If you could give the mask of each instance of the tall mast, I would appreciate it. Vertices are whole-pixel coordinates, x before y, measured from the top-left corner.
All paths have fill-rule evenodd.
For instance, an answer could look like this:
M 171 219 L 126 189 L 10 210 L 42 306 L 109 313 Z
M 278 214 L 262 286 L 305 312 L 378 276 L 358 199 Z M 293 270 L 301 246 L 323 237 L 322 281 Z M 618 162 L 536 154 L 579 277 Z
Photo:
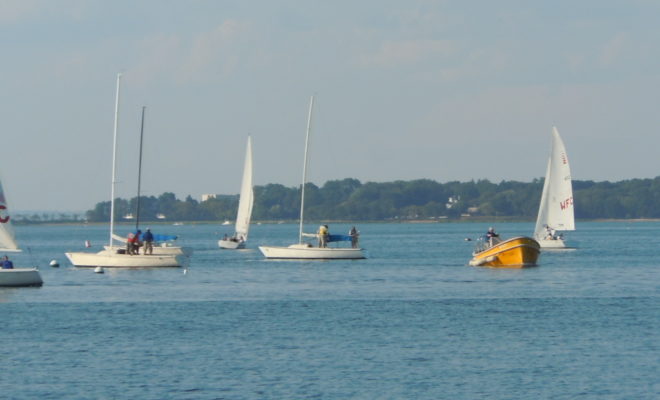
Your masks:
M 114 223 L 114 212 L 115 196 L 116 174 L 116 160 L 117 140 L 118 126 L 119 108 L 120 86 L 120 82 L 122 74 L 120 72 L 117 76 L 116 91 L 115 114 L 114 121 L 113 144 L 112 170 L 111 189 L 111 199 L 110 222 L 110 239 L 109 244 L 111 247 L 113 243 Z
M 142 108 L 141 124 L 140 135 L 139 157 L 138 174 L 137 198 L 136 211 L 136 231 L 139 227 L 140 205 L 141 174 L 142 164 L 143 135 L 144 131 L 144 123 L 145 111 L 146 107 L 144 105 Z
M 310 99 L 310 104 L 309 109 L 305 143 L 304 159 L 303 172 L 302 182 L 301 197 L 300 218 L 299 235 L 299 243 L 302 244 L 303 224 L 304 209 L 305 191 L 305 186 L 307 179 L 308 150 L 309 144 L 309 138 L 311 127 L 313 106 L 314 102 L 314 96 L 312 95 Z

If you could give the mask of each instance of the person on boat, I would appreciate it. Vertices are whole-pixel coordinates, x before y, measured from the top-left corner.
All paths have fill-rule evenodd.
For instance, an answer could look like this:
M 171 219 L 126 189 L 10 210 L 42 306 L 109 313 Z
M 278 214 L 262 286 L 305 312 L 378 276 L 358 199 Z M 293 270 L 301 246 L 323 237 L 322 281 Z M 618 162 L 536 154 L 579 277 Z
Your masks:
M 133 244 L 135 240 L 135 236 L 134 233 L 129 233 L 127 237 L 126 246 L 126 254 L 132 255 L 134 250 L 134 246 Z
M 141 244 L 140 241 L 141 230 L 138 230 L 134 233 L 129 233 L 128 237 L 127 238 L 127 253 L 130 255 L 135 255 L 139 254 L 139 248 Z
M 153 245 L 154 237 L 152 233 L 148 227 L 143 235 L 144 251 L 145 255 L 149 254 L 149 255 L 153 254 Z
M 488 242 L 489 246 L 492 246 L 500 241 L 499 236 L 495 231 L 493 227 L 489 227 L 489 228 L 485 236 Z
M 2 261 L 2 269 L 12 269 L 14 268 L 13 263 L 8 257 L 9 256 L 5 255 Z
M 327 243 L 329 236 L 329 232 L 328 225 L 321 225 L 319 228 L 318 233 L 319 247 L 323 247 L 323 248 L 327 247 Z
M 351 244 L 352 248 L 356 248 L 358 247 L 358 243 L 359 231 L 358 232 L 355 226 L 354 226 L 350 229 L 349 234 L 350 238 L 351 236 Z

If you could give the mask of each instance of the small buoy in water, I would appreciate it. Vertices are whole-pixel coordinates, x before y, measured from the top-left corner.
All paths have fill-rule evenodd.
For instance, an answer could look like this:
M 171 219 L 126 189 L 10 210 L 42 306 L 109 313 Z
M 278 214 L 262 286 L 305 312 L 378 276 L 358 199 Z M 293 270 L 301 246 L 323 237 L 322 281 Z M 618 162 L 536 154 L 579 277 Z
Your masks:
M 187 268 L 186 268 L 183 270 L 183 274 L 186 275 L 187 273 Z
M 471 241 L 472 239 L 468 237 L 467 238 L 466 236 L 465 241 Z
M 60 265 L 59 264 L 57 261 L 57 260 L 54 259 L 50 261 L 49 265 L 54 268 L 59 268 Z
M 85 241 L 85 246 L 86 248 L 90 248 L 91 246 L 91 242 L 88 240 Z
M 100 274 L 104 273 L 104 269 L 101 267 L 99 266 L 94 269 L 95 274 L 96 273 L 99 273 Z

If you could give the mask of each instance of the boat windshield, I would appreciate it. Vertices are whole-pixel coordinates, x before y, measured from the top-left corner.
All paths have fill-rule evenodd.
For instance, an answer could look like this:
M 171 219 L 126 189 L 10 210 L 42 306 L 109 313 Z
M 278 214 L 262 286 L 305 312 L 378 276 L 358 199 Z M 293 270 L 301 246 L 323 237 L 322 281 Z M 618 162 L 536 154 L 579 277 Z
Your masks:
M 489 238 L 485 235 L 481 235 L 476 241 L 474 251 L 476 253 L 483 251 L 501 242 L 501 240 L 499 237 L 495 237 Z

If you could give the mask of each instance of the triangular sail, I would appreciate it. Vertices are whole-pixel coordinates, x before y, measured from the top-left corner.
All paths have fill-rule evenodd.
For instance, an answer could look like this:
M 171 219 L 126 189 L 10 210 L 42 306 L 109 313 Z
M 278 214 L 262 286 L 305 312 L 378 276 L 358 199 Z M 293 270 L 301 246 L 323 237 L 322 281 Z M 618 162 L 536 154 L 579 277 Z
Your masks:
M 543 238 L 546 234 L 546 227 L 559 231 L 575 230 L 572 185 L 570 168 L 564 144 L 556 128 L 553 128 L 553 135 L 552 148 L 547 167 L 545 180 L 535 230 L 535 238 Z
M 0 182 L 0 251 L 19 251 L 18 245 L 15 239 L 15 235 L 9 214 L 4 192 Z
M 252 156 L 251 139 L 248 135 L 247 145 L 240 196 L 235 229 L 237 237 L 242 237 L 243 241 L 247 240 L 250 222 L 254 199 L 253 190 L 253 185 L 252 181 L 253 177 L 252 168 Z

